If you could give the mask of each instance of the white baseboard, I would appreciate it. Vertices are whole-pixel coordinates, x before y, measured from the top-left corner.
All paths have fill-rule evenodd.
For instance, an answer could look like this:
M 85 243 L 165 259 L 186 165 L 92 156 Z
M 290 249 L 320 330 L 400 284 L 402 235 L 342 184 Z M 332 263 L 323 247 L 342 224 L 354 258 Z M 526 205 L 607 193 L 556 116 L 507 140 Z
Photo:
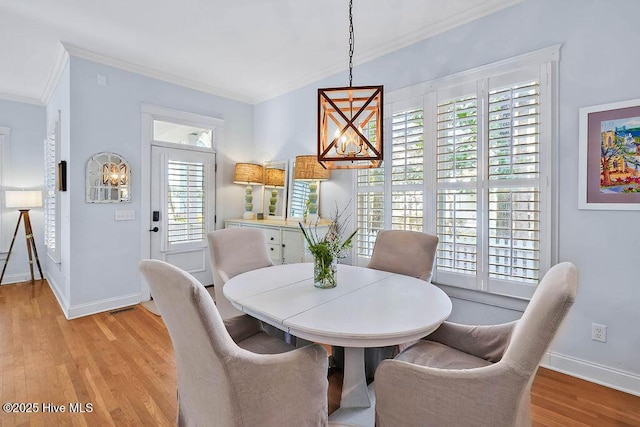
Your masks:
M 587 361 L 555 353 L 547 352 L 543 358 L 540 366 L 579 378 L 634 395 L 640 396 L 640 375 L 635 374 L 615 369 Z
M 67 318 L 72 319 L 102 312 L 109 311 L 137 304 L 141 301 L 141 297 L 140 293 L 136 293 L 120 297 L 107 299 L 84 304 L 75 305 L 69 307 Z
M 84 304 L 70 306 L 64 295 L 55 280 L 49 275 L 45 273 L 45 277 L 51 288 L 63 313 L 68 320 L 98 313 L 117 309 L 137 304 L 141 301 L 141 294 L 137 293 L 115 298 L 111 298 Z
M 10 274 L 5 274 L 2 280 L 2 285 L 5 285 L 18 283 L 31 281 L 30 273 L 26 273 Z M 36 270 L 34 273 L 34 279 L 39 280 L 40 275 Z M 45 277 L 46 279 L 46 274 Z

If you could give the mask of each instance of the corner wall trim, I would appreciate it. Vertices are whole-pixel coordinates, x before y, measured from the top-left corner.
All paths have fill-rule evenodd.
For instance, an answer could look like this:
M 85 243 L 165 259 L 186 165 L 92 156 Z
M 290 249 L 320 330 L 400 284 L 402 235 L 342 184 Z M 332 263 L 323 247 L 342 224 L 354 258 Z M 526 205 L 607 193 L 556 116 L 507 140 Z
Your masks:
M 619 370 L 587 361 L 555 353 L 547 352 L 544 357 L 541 366 L 556 371 L 588 381 L 621 391 L 627 393 L 640 396 L 640 375 Z
M 48 284 L 54 295 L 57 300 L 61 310 L 65 316 L 65 318 L 69 319 L 68 310 L 69 312 L 69 306 L 68 302 L 64 296 L 61 292 L 58 284 L 50 275 L 45 272 L 45 278 Z

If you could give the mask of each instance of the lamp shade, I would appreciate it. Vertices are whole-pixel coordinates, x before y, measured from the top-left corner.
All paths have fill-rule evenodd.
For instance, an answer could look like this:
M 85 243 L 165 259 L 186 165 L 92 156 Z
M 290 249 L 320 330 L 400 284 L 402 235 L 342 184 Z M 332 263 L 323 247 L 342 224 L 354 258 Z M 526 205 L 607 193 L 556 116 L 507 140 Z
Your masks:
M 304 181 L 327 180 L 330 176 L 330 170 L 323 168 L 321 164 L 319 163 L 316 155 L 305 155 L 301 156 L 297 156 L 295 161 L 294 174 L 293 179 Z
M 249 184 L 258 185 L 264 183 L 264 170 L 263 166 L 257 164 L 245 163 L 237 163 L 235 167 L 234 177 L 233 182 L 237 184 Z
M 284 187 L 285 173 L 284 169 L 270 168 L 266 168 L 265 173 L 265 186 L 270 187 Z
M 42 191 L 36 190 L 31 191 L 6 191 L 5 196 L 6 208 L 27 208 L 42 207 Z

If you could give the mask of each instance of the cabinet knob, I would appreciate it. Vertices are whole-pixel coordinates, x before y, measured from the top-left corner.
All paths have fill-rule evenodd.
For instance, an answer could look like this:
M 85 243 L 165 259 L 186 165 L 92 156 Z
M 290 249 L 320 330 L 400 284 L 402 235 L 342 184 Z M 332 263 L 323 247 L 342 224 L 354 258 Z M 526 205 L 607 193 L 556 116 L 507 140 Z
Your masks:
M 272 247 L 269 249 L 272 251 L 274 251 L 274 248 Z
M 270 237 L 270 241 L 271 239 L 273 242 L 274 238 L 275 237 Z

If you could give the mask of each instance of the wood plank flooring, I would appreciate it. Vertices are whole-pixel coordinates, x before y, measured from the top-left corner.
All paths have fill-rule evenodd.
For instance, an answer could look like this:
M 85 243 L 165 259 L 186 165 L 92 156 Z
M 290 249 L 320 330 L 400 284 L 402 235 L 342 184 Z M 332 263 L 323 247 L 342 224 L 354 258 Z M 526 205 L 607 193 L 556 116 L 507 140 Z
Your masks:
M 161 319 L 139 306 L 112 314 L 103 313 L 69 321 L 65 319 L 51 291 L 45 281 L 0 286 L 0 394 L 2 403 L 25 403 L 28 410 L 38 408 L 38 413 L 0 413 L 0 426 L 174 426 L 177 408 L 175 363 L 170 339 Z M 532 387 L 532 413 L 534 426 L 640 426 L 640 398 L 541 368 Z M 340 372 L 332 371 L 329 376 L 329 412 L 338 408 L 342 377 Z

